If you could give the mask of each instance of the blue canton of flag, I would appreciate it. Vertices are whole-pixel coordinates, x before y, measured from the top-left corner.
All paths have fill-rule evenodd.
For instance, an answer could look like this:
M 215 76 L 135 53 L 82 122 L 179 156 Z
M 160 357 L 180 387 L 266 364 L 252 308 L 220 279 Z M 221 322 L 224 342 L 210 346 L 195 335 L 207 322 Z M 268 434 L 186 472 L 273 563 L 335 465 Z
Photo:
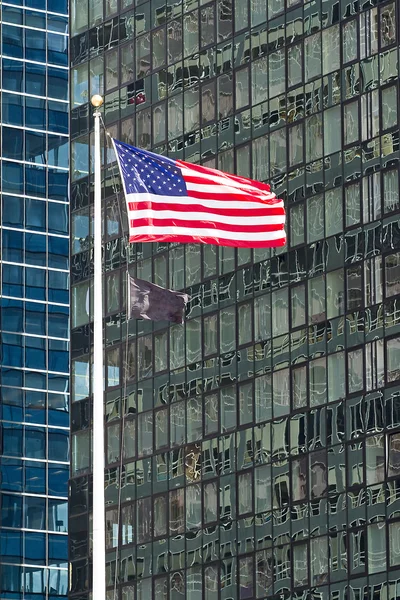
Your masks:
M 167 157 L 163 157 L 147 151 L 135 149 L 119 141 L 115 141 L 115 146 L 118 150 L 119 162 L 127 194 L 134 193 L 149 193 L 158 195 L 177 196 L 183 196 L 187 195 L 186 185 L 181 172 L 177 167 L 175 162 Z

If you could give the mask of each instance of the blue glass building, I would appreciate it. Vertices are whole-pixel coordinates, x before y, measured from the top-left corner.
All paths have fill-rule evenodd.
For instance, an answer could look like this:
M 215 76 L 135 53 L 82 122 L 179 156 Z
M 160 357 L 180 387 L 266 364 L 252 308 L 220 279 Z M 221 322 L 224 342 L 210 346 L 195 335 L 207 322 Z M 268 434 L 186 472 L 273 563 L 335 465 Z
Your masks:
M 68 375 L 69 353 L 68 321 L 69 317 L 68 166 L 68 7 L 65 0 L 25 0 L 17 0 L 0 4 L 2 77 L 1 88 L 1 232 L 0 390 L 1 447 L 0 452 L 0 598 L 43 600 L 64 597 L 67 592 L 67 490 L 69 451 Z

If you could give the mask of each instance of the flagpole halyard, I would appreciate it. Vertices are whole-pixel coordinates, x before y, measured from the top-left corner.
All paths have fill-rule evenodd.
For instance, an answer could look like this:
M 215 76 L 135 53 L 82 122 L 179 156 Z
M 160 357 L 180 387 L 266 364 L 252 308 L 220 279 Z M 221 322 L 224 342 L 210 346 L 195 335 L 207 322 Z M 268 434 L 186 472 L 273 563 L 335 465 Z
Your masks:
M 101 195 L 101 161 L 100 124 L 101 114 L 98 110 L 103 103 L 103 97 L 96 95 L 90 100 L 95 109 L 94 115 L 94 135 L 95 139 L 94 148 L 94 295 L 93 378 L 93 427 L 92 450 L 93 480 L 93 545 L 92 588 L 93 600 L 105 600 L 106 596 L 105 569 L 105 507 L 104 470 L 105 466 L 104 457 L 104 391 L 103 387 L 104 367 L 103 334 L 103 298 L 102 275 L 102 218 Z

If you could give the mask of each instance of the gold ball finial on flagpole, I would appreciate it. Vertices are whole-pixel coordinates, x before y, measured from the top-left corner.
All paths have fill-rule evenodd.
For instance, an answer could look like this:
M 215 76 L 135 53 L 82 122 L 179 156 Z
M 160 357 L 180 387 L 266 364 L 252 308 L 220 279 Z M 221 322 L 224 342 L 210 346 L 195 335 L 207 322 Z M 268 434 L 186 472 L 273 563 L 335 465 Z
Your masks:
M 103 102 L 103 98 L 101 95 L 97 94 L 94 94 L 91 99 L 91 103 L 94 108 L 98 108 L 102 106 Z

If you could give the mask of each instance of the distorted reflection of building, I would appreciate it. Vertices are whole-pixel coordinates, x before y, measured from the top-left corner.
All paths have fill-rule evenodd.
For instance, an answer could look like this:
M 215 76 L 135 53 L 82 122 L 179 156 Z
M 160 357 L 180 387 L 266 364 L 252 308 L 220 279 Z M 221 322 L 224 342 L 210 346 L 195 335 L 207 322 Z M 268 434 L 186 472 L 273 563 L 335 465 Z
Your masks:
M 109 596 L 130 600 L 222 600 L 261 599 L 346 600 L 350 598 L 396 599 L 400 582 L 400 461 L 399 162 L 398 5 L 392 0 L 355 3 L 349 0 L 180 0 L 105 0 L 72 0 L 71 73 L 72 388 L 71 394 L 74 428 L 72 434 L 71 503 L 78 506 L 71 514 L 71 600 L 88 600 L 90 592 L 91 362 L 93 299 L 91 266 L 93 225 L 93 153 L 89 97 L 99 92 L 105 95 L 103 119 L 113 137 L 149 150 L 268 182 L 286 204 L 288 243 L 284 250 L 239 249 L 190 244 L 126 244 L 127 223 L 112 149 L 106 146 L 103 163 L 104 232 L 107 587 Z M 191 295 L 184 326 L 126 320 L 125 282 L 127 266 L 132 275 Z

